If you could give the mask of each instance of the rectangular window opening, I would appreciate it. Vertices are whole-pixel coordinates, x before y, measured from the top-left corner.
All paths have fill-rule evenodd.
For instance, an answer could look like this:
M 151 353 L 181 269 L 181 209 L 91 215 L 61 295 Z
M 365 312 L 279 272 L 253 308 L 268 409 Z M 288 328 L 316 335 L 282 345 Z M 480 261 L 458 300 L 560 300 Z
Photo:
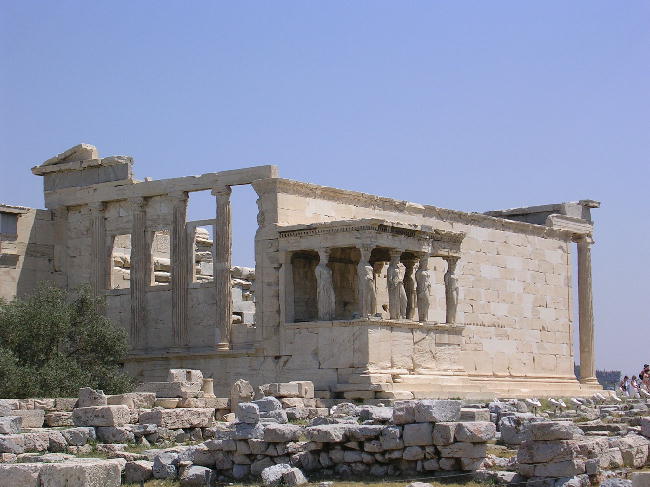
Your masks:
M 111 262 L 110 285 L 110 289 L 126 289 L 130 288 L 131 249 L 131 234 L 121 234 L 113 237 L 113 242 L 111 252 Z

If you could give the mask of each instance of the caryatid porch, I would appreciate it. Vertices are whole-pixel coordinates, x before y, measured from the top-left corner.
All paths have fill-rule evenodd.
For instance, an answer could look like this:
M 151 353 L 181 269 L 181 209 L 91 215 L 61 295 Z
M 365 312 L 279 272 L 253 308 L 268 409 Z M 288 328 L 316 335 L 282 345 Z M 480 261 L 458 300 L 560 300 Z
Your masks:
M 412 376 L 420 374 L 442 376 L 441 383 L 465 384 L 467 376 L 460 363 L 463 324 L 456 324 L 456 311 L 458 303 L 458 286 L 455 271 L 464 234 L 405 225 L 374 219 L 365 219 L 286 227 L 279 230 L 280 278 L 281 340 L 297 341 L 304 330 L 317 331 L 319 336 L 319 354 L 339 369 L 339 388 L 353 387 L 357 392 L 360 385 L 346 386 L 347 382 L 400 374 Z M 444 283 L 446 309 L 438 314 L 446 319 L 432 320 L 429 314 L 437 305 L 431 294 L 431 286 L 443 284 L 434 282 L 435 274 L 428 269 L 433 258 L 443 258 L 447 263 Z M 372 387 L 385 387 L 387 395 L 392 395 L 394 384 L 379 385 L 372 383 Z M 343 357 L 349 348 L 354 367 Z

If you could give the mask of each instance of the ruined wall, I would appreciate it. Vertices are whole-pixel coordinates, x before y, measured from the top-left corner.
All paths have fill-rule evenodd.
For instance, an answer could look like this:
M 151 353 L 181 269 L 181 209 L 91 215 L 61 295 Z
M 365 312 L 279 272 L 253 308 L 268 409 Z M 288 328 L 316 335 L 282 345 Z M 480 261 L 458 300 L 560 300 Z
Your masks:
M 550 377 L 573 377 L 570 300 L 571 271 L 568 234 L 544 227 L 393 200 L 380 197 L 280 179 L 270 179 L 253 183 L 259 198 L 261 218 L 264 224 L 256 239 L 256 246 L 264 259 L 257 264 L 263 268 L 265 283 L 263 300 L 265 337 L 279 334 L 279 312 L 268 297 L 278 287 L 277 274 L 273 272 L 273 260 L 279 258 L 272 250 L 278 226 L 367 218 L 373 218 L 466 233 L 461 249 L 462 254 L 458 266 L 460 293 L 457 322 L 466 324 L 462 356 L 463 364 L 470 375 L 483 376 Z M 434 272 L 436 284 L 431 306 L 431 319 L 444 322 L 444 289 L 441 283 L 447 265 L 440 259 L 432 259 L 430 267 Z
M 30 208 L 0 205 L 0 213 L 3 213 L 4 225 L 0 234 L 0 299 L 11 300 L 17 296 L 25 296 L 31 293 L 40 281 L 51 281 L 61 286 L 65 281 L 65 277 L 61 272 L 60 263 L 54 248 L 55 230 L 53 222 L 53 213 L 49 211 Z

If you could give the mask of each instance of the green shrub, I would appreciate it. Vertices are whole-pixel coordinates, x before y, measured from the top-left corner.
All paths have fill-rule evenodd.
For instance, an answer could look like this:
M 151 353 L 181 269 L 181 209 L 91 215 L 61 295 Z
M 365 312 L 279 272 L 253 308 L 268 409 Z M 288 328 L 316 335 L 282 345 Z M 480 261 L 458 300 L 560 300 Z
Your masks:
M 42 283 L 30 297 L 0 303 L 0 397 L 24 398 L 29 397 L 75 397 L 82 386 L 102 389 L 108 394 L 118 394 L 132 390 L 132 379 L 123 372 L 121 365 L 128 350 L 127 334 L 102 315 L 104 300 L 95 297 L 89 287 L 85 286 L 71 292 L 56 287 L 48 283 Z

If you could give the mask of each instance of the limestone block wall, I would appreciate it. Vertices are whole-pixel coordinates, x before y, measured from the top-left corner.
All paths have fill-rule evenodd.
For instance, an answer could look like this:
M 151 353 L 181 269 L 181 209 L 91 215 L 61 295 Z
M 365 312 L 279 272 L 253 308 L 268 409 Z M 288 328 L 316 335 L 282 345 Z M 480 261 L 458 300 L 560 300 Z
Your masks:
M 279 312 L 275 308 L 279 285 L 274 270 L 274 261 L 280 258 L 272 248 L 280 226 L 368 218 L 376 218 L 408 224 L 465 233 L 458 269 L 460 292 L 457 322 L 466 324 L 462 357 L 463 364 L 470 375 L 480 376 L 529 377 L 573 377 L 573 361 L 570 305 L 571 281 L 570 234 L 541 226 L 443 209 L 282 179 L 267 179 L 253 184 L 259 195 L 260 216 L 263 223 L 256 240 L 258 271 L 264 273 L 264 294 L 257 299 L 262 305 L 264 336 L 279 335 Z M 432 259 L 435 283 L 430 313 L 431 319 L 444 322 L 444 288 L 441 281 L 447 265 L 440 259 Z
M 65 277 L 62 272 L 60 256 L 55 254 L 54 242 L 56 233 L 55 229 L 53 212 L 45 210 L 4 205 L 0 205 L 0 212 L 5 214 L 7 219 L 15 222 L 15 233 L 0 233 L 0 298 L 10 300 L 19 295 L 30 294 L 40 281 L 50 281 L 60 285 L 65 282 Z

